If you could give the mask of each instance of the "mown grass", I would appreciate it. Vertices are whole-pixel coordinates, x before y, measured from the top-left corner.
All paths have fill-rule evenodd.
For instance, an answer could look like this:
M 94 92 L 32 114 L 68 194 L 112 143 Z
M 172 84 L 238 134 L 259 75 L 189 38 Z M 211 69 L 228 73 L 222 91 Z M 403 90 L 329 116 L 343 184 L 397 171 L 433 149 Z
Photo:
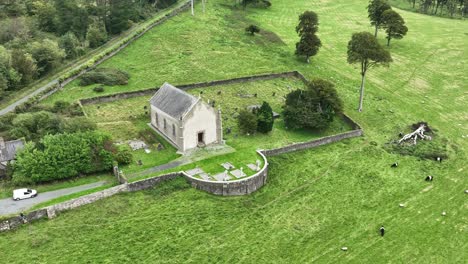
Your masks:
M 357 113 L 359 70 L 346 63 L 346 46 L 352 32 L 372 30 L 368 23 L 366 9 L 367 1 L 360 0 L 312 1 L 274 1 L 270 10 L 248 9 L 247 18 L 280 38 L 283 43 L 267 41 L 262 36 L 252 38 L 243 34 L 244 20 L 233 21 L 232 16 L 242 16 L 242 11 L 228 9 L 221 0 L 208 1 L 207 13 L 203 16 L 198 5 L 193 19 L 188 12 L 153 30 L 105 64 L 127 70 L 133 75 L 128 86 L 110 88 L 109 92 L 157 86 L 166 81 L 178 84 L 274 71 L 298 69 L 309 78 L 320 77 L 334 81 L 344 101 L 346 112 L 363 126 L 366 137 L 348 140 L 310 150 L 271 158 L 267 185 L 252 195 L 241 197 L 217 197 L 191 188 L 179 187 L 161 194 L 160 189 L 120 195 L 66 213 L 51 221 L 37 223 L 13 232 L 0 235 L 1 260 L 12 264 L 26 254 L 31 261 L 76 263 L 89 262 L 150 262 L 293 263 L 314 262 L 325 263 L 465 263 L 468 250 L 468 221 L 465 189 L 468 185 L 466 132 L 468 128 L 466 106 L 468 76 L 463 68 L 468 58 L 466 34 L 467 22 L 428 16 L 400 10 L 410 30 L 405 39 L 393 42 L 390 48 L 395 62 L 388 68 L 372 69 L 367 80 L 364 112 Z M 450 157 L 442 163 L 389 153 L 382 147 L 407 125 L 424 120 L 449 140 Z M 298 15 L 306 9 L 317 11 L 321 23 L 319 33 L 324 46 L 309 66 L 292 56 L 297 37 L 294 31 Z M 88 90 L 71 85 L 60 95 L 71 100 L 89 95 Z M 379 237 L 378 228 L 383 223 L 387 230 L 385 237 Z M 430 173 L 436 179 L 429 184 L 423 180 Z M 401 166 L 391 170 L 390 164 L 397 160 Z M 346 253 L 339 249 L 343 246 L 350 248 Z

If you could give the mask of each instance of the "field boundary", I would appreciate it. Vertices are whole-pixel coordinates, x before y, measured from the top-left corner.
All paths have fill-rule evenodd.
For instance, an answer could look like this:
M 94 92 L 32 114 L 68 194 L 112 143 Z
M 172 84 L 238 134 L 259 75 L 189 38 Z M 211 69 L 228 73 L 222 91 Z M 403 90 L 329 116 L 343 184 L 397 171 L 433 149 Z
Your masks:
M 242 83 L 265 80 L 270 80 L 280 78 L 287 78 L 296 77 L 306 84 L 307 80 L 299 71 L 289 71 L 287 72 L 273 73 L 269 73 L 257 75 L 252 75 L 241 77 L 219 80 L 203 82 L 176 85 L 174 86 L 182 90 L 189 90 L 199 88 L 206 88 L 216 86 L 229 84 Z M 78 100 L 80 105 L 86 105 L 99 103 L 112 102 L 120 100 L 143 96 L 152 95 L 160 88 L 158 87 L 151 87 L 153 88 L 148 88 L 134 91 L 117 93 L 87 98 L 85 98 Z

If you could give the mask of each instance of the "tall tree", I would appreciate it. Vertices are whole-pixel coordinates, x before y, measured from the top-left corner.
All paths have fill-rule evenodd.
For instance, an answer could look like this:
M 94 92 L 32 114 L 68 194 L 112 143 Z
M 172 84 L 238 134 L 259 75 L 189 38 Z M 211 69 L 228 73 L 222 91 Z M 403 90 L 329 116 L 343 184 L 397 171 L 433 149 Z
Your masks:
M 320 40 L 317 36 L 318 27 L 319 23 L 317 14 L 312 11 L 307 11 L 299 16 L 299 23 L 297 27 L 296 26 L 296 31 L 300 37 L 300 41 L 296 45 L 296 55 L 301 56 L 305 56 L 308 64 L 310 61 L 310 57 L 316 55 L 318 51 L 322 44 Z
M 382 15 L 386 10 L 391 9 L 391 7 L 387 2 L 386 0 L 371 0 L 367 8 L 368 10 L 368 16 L 371 22 L 371 25 L 375 26 L 375 32 L 374 36 L 377 37 L 378 30 L 381 26 L 382 22 Z
M 377 40 L 370 32 L 366 32 L 353 33 L 351 40 L 348 43 L 347 60 L 349 64 L 359 63 L 361 66 L 361 80 L 360 95 L 359 106 L 358 110 L 360 113 L 363 109 L 363 102 L 364 92 L 365 78 L 367 70 L 375 66 L 388 66 L 392 59 L 390 53 L 381 46 Z
M 400 14 L 393 10 L 389 9 L 384 12 L 382 16 L 382 26 L 385 30 L 387 34 L 387 46 L 391 45 L 390 44 L 390 40 L 393 38 L 398 39 L 404 38 L 402 37 L 406 35 L 408 28 L 406 27 L 404 19 L 402 18 Z
M 257 117 L 258 121 L 257 130 L 258 131 L 262 133 L 267 133 L 271 131 L 272 131 L 274 122 L 273 113 L 273 111 L 271 107 L 267 102 L 263 102 L 257 113 Z

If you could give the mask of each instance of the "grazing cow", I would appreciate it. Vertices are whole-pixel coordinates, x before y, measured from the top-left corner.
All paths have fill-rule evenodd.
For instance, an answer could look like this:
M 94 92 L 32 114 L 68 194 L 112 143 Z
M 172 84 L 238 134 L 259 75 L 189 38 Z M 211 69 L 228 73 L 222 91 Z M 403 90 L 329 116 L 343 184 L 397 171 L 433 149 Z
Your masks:
M 430 175 L 426 177 L 425 180 L 426 181 L 432 181 L 433 180 L 433 176 Z
M 379 230 L 380 230 L 380 233 L 382 237 L 383 237 L 385 233 L 385 229 L 383 225 L 382 225 Z
M 442 162 L 442 158 L 441 157 L 437 157 L 436 160 L 437 161 L 441 163 Z
M 398 163 L 396 162 L 392 164 L 391 167 L 394 168 L 398 167 Z

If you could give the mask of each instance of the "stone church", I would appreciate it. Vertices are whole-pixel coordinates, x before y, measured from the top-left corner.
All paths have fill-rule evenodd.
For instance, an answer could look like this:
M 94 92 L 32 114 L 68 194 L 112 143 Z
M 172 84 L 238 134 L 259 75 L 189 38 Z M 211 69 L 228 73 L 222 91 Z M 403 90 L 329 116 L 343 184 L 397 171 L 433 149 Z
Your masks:
M 151 114 L 151 126 L 162 136 L 182 153 L 194 148 L 201 147 L 211 144 L 222 143 L 222 123 L 220 110 L 216 110 L 208 104 L 202 101 L 200 97 L 196 97 L 165 82 L 150 100 Z

